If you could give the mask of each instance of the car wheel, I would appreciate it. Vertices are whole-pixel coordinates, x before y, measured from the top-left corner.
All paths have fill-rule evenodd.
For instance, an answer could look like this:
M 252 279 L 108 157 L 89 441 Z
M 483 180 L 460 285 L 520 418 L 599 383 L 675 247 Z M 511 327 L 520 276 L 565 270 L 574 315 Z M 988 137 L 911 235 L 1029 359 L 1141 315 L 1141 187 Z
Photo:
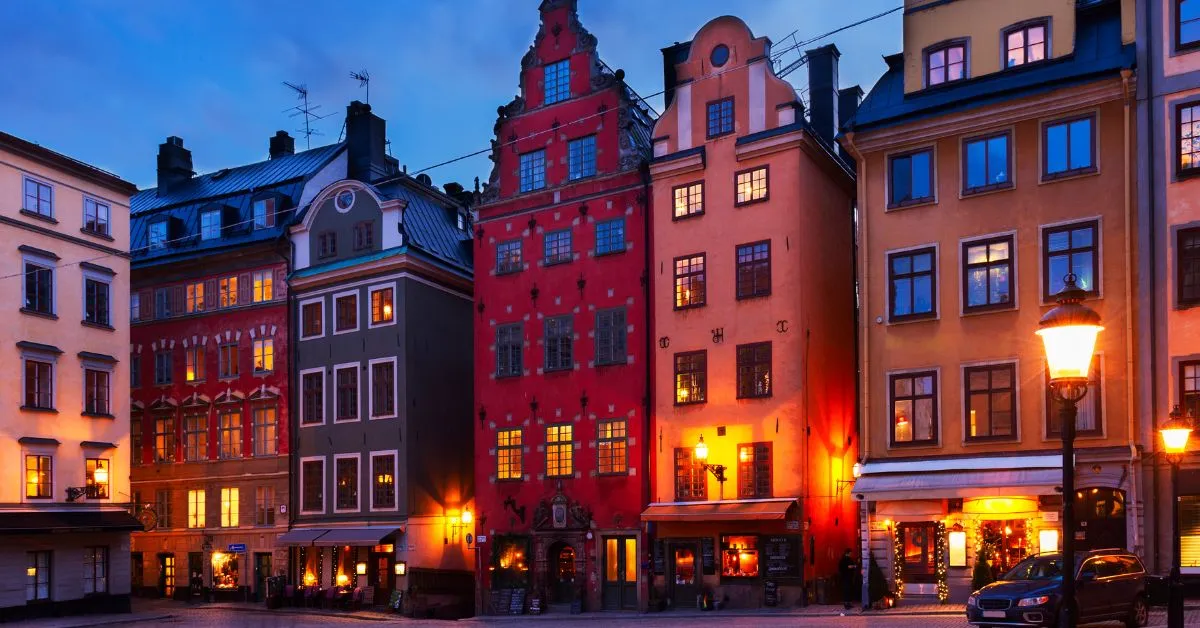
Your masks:
M 1148 625 L 1148 620 L 1149 612 L 1146 600 L 1142 597 L 1137 597 L 1132 604 L 1127 619 L 1126 617 L 1125 623 L 1128 628 L 1138 628 Z

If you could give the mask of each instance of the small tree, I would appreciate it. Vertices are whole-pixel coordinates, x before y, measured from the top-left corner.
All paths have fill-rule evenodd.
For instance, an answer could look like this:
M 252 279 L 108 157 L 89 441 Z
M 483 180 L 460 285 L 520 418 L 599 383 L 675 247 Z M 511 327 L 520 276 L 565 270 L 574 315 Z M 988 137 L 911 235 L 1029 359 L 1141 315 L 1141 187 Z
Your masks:
M 975 561 L 972 577 L 972 590 L 977 591 L 994 581 L 991 568 L 989 564 L 990 554 L 985 544 L 978 552 Z
M 869 603 L 873 605 L 882 599 L 889 591 L 888 583 L 885 576 L 872 551 L 870 554 L 868 572 L 868 587 Z

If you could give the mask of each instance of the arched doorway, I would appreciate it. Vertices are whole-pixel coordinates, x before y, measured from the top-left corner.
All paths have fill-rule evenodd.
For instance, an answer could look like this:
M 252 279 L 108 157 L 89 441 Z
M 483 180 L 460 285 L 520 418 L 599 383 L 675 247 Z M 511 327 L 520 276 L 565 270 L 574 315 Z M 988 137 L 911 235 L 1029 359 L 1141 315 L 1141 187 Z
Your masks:
M 576 565 L 576 556 L 575 549 L 570 545 L 564 542 L 558 542 L 550 546 L 548 565 L 551 603 L 571 603 L 575 597 Z
M 1127 544 L 1127 534 L 1125 504 L 1125 493 L 1119 489 L 1096 487 L 1081 489 L 1076 492 L 1075 507 L 1078 529 L 1076 549 L 1081 550 L 1116 548 L 1125 548 Z

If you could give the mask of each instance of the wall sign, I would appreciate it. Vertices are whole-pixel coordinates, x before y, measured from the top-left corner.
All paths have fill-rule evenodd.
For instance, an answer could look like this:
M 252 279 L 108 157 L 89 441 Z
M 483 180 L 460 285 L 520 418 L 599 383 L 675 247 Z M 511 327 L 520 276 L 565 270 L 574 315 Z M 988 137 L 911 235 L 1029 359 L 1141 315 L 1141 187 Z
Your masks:
M 711 537 L 700 538 L 702 571 L 704 575 L 712 575 L 716 573 L 715 548 L 715 540 Z
M 800 577 L 803 559 L 801 539 L 800 535 L 778 535 L 780 536 L 761 537 L 765 567 L 764 573 L 765 577 L 779 578 Z

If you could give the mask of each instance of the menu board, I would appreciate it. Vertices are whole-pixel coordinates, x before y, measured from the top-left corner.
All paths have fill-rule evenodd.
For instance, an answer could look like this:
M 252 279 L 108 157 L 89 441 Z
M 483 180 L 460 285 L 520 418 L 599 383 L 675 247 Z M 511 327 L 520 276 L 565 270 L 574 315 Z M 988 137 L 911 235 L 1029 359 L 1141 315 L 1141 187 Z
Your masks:
M 782 535 L 761 538 L 763 545 L 763 555 L 765 559 L 764 577 L 800 577 L 802 560 L 801 539 L 800 535 Z
M 664 542 L 661 540 L 655 540 L 653 547 L 653 574 L 664 574 L 666 571 L 666 560 Z
M 716 573 L 715 546 L 715 540 L 711 537 L 700 538 L 701 558 L 702 570 L 704 575 L 712 575 Z

